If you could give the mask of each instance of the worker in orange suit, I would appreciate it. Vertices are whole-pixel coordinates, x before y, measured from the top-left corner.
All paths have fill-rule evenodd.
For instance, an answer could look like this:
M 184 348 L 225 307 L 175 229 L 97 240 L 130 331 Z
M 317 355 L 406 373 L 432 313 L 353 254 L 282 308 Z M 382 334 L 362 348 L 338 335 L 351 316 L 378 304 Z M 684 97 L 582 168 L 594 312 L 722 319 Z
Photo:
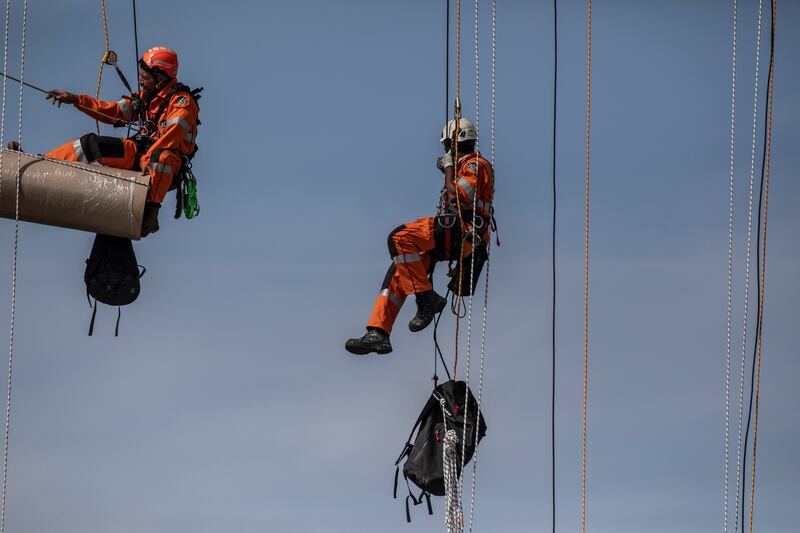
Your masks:
M 435 292 L 431 283 L 432 267 L 438 261 L 452 261 L 468 257 L 476 243 L 481 246 L 488 242 L 490 228 L 492 224 L 493 170 L 489 162 L 476 152 L 477 130 L 470 120 L 461 117 L 457 133 L 455 120 L 450 120 L 443 130 L 441 140 L 446 152 L 436 164 L 444 173 L 445 186 L 442 201 L 445 210 L 436 217 L 421 218 L 400 226 L 391 232 L 388 238 L 389 253 L 392 260 L 362 337 L 349 339 L 345 345 L 346 350 L 355 355 L 365 355 L 370 353 L 385 354 L 392 352 L 390 337 L 393 325 L 407 296 L 412 294 L 416 295 L 417 312 L 408 324 L 412 333 L 423 330 L 446 305 L 446 299 Z M 454 162 L 454 147 L 457 143 L 458 160 Z
M 182 156 L 190 156 L 194 154 L 199 110 L 195 96 L 188 87 L 177 81 L 178 57 L 175 51 L 162 47 L 154 47 L 146 51 L 138 63 L 139 91 L 116 102 L 101 101 L 85 94 L 78 95 L 62 90 L 51 90 L 47 97 L 54 105 L 71 104 L 91 117 L 99 121 L 120 126 L 138 122 L 141 131 L 133 138 L 118 138 L 88 133 L 47 153 L 46 157 L 77 162 L 97 162 L 110 167 L 147 172 L 151 178 L 142 224 L 142 237 L 158 230 L 158 212 L 162 202 L 182 164 Z

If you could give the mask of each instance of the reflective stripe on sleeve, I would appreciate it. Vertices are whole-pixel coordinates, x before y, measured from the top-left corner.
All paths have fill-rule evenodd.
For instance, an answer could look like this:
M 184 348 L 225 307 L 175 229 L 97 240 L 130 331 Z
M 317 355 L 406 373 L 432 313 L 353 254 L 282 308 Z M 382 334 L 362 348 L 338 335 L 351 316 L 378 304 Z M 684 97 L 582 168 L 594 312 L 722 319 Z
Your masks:
M 393 258 L 393 262 L 397 265 L 412 262 L 421 261 L 421 258 L 419 254 L 411 253 L 413 254 L 402 254 L 398 255 Z
M 165 128 L 175 124 L 179 124 L 185 131 L 190 132 L 191 129 L 189 123 L 184 118 L 180 117 L 175 117 L 165 122 Z
M 131 120 L 132 116 L 132 113 L 130 105 L 127 100 L 123 98 L 118 101 L 117 105 L 121 113 L 122 113 L 126 120 Z
M 475 192 L 474 189 L 468 181 L 464 178 L 459 178 L 457 183 L 465 192 L 471 201 L 473 200 Z
M 379 296 L 384 296 L 388 298 L 393 304 L 399 308 L 401 308 L 404 302 L 405 297 L 401 297 L 395 294 L 388 289 L 383 289 L 379 294 Z

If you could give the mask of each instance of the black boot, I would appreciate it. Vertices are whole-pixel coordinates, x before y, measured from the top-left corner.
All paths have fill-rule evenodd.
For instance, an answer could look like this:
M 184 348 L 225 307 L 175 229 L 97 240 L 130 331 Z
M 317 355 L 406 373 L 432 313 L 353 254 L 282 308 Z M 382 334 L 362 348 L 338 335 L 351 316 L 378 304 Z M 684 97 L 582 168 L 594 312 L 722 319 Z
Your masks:
M 417 302 L 417 312 L 414 318 L 409 323 L 409 329 L 413 332 L 417 332 L 426 328 L 438 313 L 442 311 L 446 306 L 447 300 L 439 295 L 435 291 L 431 290 L 416 294 Z
M 392 349 L 388 333 L 378 328 L 368 328 L 367 333 L 360 338 L 352 338 L 347 341 L 345 345 L 346 350 L 351 353 L 357 355 L 365 355 L 374 352 L 380 355 L 391 353 Z

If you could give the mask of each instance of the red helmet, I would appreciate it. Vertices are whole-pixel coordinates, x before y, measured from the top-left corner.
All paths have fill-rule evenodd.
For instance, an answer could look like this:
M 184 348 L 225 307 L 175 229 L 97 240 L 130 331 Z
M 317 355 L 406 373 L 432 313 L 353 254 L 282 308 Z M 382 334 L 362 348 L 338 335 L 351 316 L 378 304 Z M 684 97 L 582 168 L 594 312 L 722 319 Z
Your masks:
M 174 50 L 164 47 L 156 46 L 145 51 L 141 59 L 141 63 L 149 69 L 154 70 L 159 70 L 172 78 L 176 78 L 178 70 L 178 55 Z

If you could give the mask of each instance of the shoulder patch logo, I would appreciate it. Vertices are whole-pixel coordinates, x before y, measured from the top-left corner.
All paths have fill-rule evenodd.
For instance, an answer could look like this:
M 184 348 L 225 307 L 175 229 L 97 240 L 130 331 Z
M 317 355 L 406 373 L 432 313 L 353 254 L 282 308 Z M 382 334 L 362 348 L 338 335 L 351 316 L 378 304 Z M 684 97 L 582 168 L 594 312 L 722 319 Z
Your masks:
M 474 172 L 476 172 L 478 171 L 478 167 L 477 163 L 472 162 L 467 164 L 468 169 L 469 169 Z
M 188 99 L 184 96 L 179 96 L 175 101 L 175 105 L 178 107 L 186 107 L 189 103 Z

